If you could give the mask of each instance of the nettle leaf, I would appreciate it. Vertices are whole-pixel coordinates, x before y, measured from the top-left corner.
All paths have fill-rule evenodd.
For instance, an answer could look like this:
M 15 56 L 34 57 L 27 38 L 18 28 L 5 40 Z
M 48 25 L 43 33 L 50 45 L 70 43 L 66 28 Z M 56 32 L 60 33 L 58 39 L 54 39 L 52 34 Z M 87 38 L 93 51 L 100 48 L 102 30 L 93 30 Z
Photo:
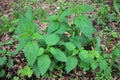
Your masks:
M 120 7 L 115 0 L 113 3 L 113 6 L 116 12 L 120 15 L 120 8 L 119 10 Z
M 87 4 L 82 4 L 84 5 L 79 6 L 78 10 L 80 14 L 81 13 L 88 12 L 95 9 L 96 8 L 94 8 L 91 6 Z
M 76 55 L 80 52 L 78 50 L 74 50 L 72 54 L 72 56 Z
M 49 22 L 58 22 L 58 16 L 56 15 L 52 15 L 48 17 Z
M 3 77 L 5 75 L 5 71 L 6 70 L 2 69 L 0 71 L 0 77 Z
M 72 37 L 71 36 L 70 41 L 75 44 L 75 47 L 76 45 L 79 49 L 82 45 L 83 46 L 88 43 L 89 43 L 90 40 L 87 38 L 80 36 L 74 36 L 76 37 Z
M 75 9 L 73 8 L 68 8 L 67 10 L 63 11 L 64 12 L 60 15 L 64 17 L 65 17 L 75 13 Z
M 33 23 L 34 22 L 30 20 L 25 16 L 21 13 L 20 12 L 19 19 L 19 25 L 17 27 L 15 31 L 16 34 L 20 34 L 24 32 L 27 32 L 31 34 L 34 32 L 38 32 L 38 30 L 39 30 L 37 25 Z
M 87 52 L 89 51 L 83 50 L 79 53 L 80 60 L 81 59 L 83 62 L 90 63 L 92 62 L 92 56 L 89 56 L 91 55 Z
M 98 67 L 98 63 L 99 62 L 95 61 L 91 63 L 91 67 L 93 71 L 94 70 Z
M 37 63 L 34 64 L 32 69 L 35 74 L 37 78 L 40 78 L 40 71 Z
M 99 52 L 94 50 L 92 50 L 88 52 L 91 54 L 91 57 L 100 58 L 101 57 Z
M 60 49 L 50 48 L 50 52 L 52 53 L 56 60 L 57 59 L 58 61 L 65 62 L 67 61 L 67 58 L 64 52 L 63 53 Z
M 27 32 L 25 32 L 21 33 L 18 37 L 18 40 L 25 40 L 31 37 L 31 33 Z
M 56 31 L 59 27 L 59 23 L 57 22 L 51 22 L 48 27 L 47 32 L 47 33 L 51 33 Z
M 4 56 L 5 57 L 0 57 L 0 66 L 4 65 L 6 62 L 7 58 Z
M 68 57 L 67 60 L 65 70 L 66 68 L 67 73 L 68 73 L 76 67 L 78 63 L 78 61 L 76 57 L 70 56 L 72 57 Z
M 53 72 L 54 68 L 55 70 L 56 64 L 54 61 L 51 61 L 51 64 L 49 68 L 49 71 Z
M 49 19 L 50 17 L 49 21 L 50 23 L 47 29 L 47 33 L 57 33 L 61 34 L 65 32 L 69 26 L 67 23 L 68 23 L 68 21 L 66 17 L 54 15 L 55 16 L 50 16 Z
M 81 69 L 82 67 L 84 71 L 88 71 L 90 68 L 90 64 L 88 64 L 82 61 L 80 61 L 79 66 Z
M 13 53 L 16 54 L 21 50 L 22 50 L 27 42 L 26 40 L 19 40 L 17 48 L 15 52 Z
M 44 53 L 45 49 L 41 47 L 42 48 L 39 48 L 38 56 L 42 55 Z
M 25 15 L 27 18 L 28 19 L 32 22 L 33 20 L 33 15 L 31 7 L 29 6 L 27 10 L 26 15 Z
M 44 55 L 39 56 L 37 61 L 38 65 L 41 75 L 44 75 L 46 73 L 50 66 L 51 62 L 50 58 L 49 57 L 49 56 L 44 54 Z
M 30 41 L 32 42 L 28 42 L 25 46 L 24 49 L 24 53 L 29 65 L 33 66 L 31 65 L 33 65 L 35 61 L 38 56 L 39 47 L 37 43 L 38 42 Z
M 19 80 L 19 77 L 15 76 L 14 75 L 13 80 Z
M 59 24 L 59 28 L 54 32 L 60 34 L 61 34 L 65 32 L 69 29 L 69 25 L 67 23 L 63 22 L 62 22 L 60 23 Z
M 39 33 L 35 32 L 35 33 L 32 34 L 32 38 L 35 39 L 40 39 L 38 40 L 43 39 L 43 36 Z
M 14 67 L 13 66 L 13 59 L 8 59 L 7 63 L 7 67 L 10 68 Z
M 120 49 L 116 48 L 113 52 L 114 55 L 118 58 L 120 58 Z
M 99 59 L 99 66 L 101 70 L 106 70 L 108 67 L 108 65 L 106 61 L 107 60 Z
M 48 27 L 48 31 L 46 32 L 51 33 L 56 33 L 61 34 L 68 30 L 69 29 L 69 25 L 68 24 L 63 22 L 59 23 L 58 22 L 55 22 L 51 23 Z
M 18 73 L 22 76 L 28 76 L 30 78 L 32 76 L 33 72 L 30 68 L 29 66 L 25 66 L 22 70 L 21 68 Z
M 72 51 L 73 50 L 75 49 L 75 45 L 71 42 L 66 42 L 65 45 L 67 49 Z
M 81 17 L 76 17 L 74 21 L 74 24 L 79 27 L 79 28 L 85 36 L 89 38 L 90 40 L 92 38 L 92 34 L 97 31 L 94 29 L 90 20 L 87 16 L 79 16 Z
M 60 39 L 60 37 L 58 35 L 54 34 L 47 34 L 44 36 L 46 44 L 49 45 L 54 45 L 58 43 Z

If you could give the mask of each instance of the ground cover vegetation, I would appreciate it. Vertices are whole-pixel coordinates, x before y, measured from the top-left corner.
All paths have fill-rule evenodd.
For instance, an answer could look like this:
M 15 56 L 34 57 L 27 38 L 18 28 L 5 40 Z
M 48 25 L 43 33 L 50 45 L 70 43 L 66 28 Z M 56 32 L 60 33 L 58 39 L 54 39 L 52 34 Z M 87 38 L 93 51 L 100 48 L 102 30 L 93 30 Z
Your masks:
M 15 0 L 10 0 L 9 3 L 4 0 L 0 2 L 1 6 L 0 21 L 0 79 L 3 80 L 120 80 L 120 70 L 120 0 L 86 0 L 85 1 L 79 0 L 44 0 L 21 0 L 13 1 Z M 8 7 L 8 9 L 5 9 L 6 4 Z M 7 10 L 11 12 L 6 13 Z

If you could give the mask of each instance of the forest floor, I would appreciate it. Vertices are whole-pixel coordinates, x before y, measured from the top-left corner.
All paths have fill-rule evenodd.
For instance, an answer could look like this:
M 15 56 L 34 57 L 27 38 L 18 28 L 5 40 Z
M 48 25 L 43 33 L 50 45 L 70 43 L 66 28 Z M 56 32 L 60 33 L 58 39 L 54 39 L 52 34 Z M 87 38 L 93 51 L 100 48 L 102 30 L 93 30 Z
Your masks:
M 66 74 L 64 70 L 56 70 L 50 74 L 47 78 L 44 76 L 39 79 L 34 76 L 36 75 L 34 75 L 30 78 L 26 77 L 27 80 L 94 80 L 95 74 L 93 72 L 89 71 L 86 72 L 79 68 L 76 68 L 68 74 Z M 23 3 L 22 3 L 18 0 L 0 0 L 0 13 L 3 15 L 9 17 L 12 21 L 14 18 L 14 14 L 15 10 L 20 11 L 21 11 L 25 12 L 26 8 L 26 7 L 29 3 L 23 1 Z M 24 54 L 21 50 L 16 56 L 12 57 L 14 63 L 13 67 L 9 69 L 8 67 L 4 66 L 7 75 L 6 79 L 5 78 L 1 78 L 0 80 L 14 80 L 13 79 L 14 76 L 17 76 L 21 79 L 19 80 L 24 80 L 24 78 L 19 75 L 18 72 L 18 71 L 26 65 L 27 65 L 27 62 L 24 56 Z M 112 48 L 120 41 L 120 36 L 114 37 L 109 36 L 109 32 L 103 32 L 106 30 L 100 26 L 102 25 L 97 24 L 97 22 L 95 21 L 93 21 L 93 25 L 99 32 L 103 31 L 102 42 L 102 46 L 106 46 L 107 45 L 105 52 L 109 53 L 108 54 L 112 52 Z M 44 2 L 39 2 L 32 4 L 33 11 L 36 7 L 41 6 L 43 10 L 46 10 L 46 14 L 56 14 L 57 8 L 59 8 L 60 4 L 59 2 L 55 1 L 52 2 L 48 0 L 48 2 L 42 1 Z M 117 34 L 116 33 L 120 34 L 120 22 L 107 22 L 109 23 L 104 23 L 112 30 L 114 30 L 113 34 Z M 14 31 L 10 32 L 3 32 L 0 36 L 0 42 L 3 43 L 9 40 L 13 40 L 12 37 L 14 35 Z M 10 51 L 14 52 L 16 48 L 18 42 L 16 41 L 15 40 L 12 44 L 8 45 L 2 45 L 2 47 L 0 49 L 7 49 L 5 50 Z M 114 80 L 120 80 L 120 76 L 117 71 L 117 69 L 113 69 L 112 75 Z M 42 30 L 48 26 L 48 23 L 43 23 L 37 20 L 35 22 L 39 24 L 40 28 L 40 30 Z M 111 7 L 112 7 L 112 0 L 106 0 L 107 4 Z M 90 2 L 88 1 L 87 3 L 91 5 L 92 5 L 96 4 L 91 1 Z M 91 15 L 93 15 L 97 14 L 97 12 L 92 12 Z M 77 5 L 78 4 L 81 3 L 81 2 L 80 2 L 76 0 Z M 69 4 L 72 4 L 72 1 L 68 1 Z M 82 3 L 86 3 L 86 1 L 84 0 L 83 0 Z M 96 5 L 96 9 L 98 7 L 99 9 L 99 5 Z M 72 16 L 68 19 L 71 20 L 72 20 Z M 107 40 L 109 39 L 110 39 L 108 43 Z M 1 29 L 1 25 L 0 27 Z

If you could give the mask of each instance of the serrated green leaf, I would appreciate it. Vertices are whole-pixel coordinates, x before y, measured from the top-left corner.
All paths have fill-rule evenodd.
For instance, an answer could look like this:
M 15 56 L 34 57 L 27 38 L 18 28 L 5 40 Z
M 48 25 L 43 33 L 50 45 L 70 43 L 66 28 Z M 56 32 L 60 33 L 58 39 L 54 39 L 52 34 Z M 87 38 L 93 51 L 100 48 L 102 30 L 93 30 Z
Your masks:
M 54 32 L 60 34 L 61 34 L 67 31 L 69 27 L 70 26 L 66 23 L 63 22 L 59 23 L 59 28 Z
M 15 77 L 14 75 L 13 80 L 19 80 L 19 79 L 16 75 Z
M 21 33 L 18 37 L 18 40 L 25 40 L 31 37 L 31 33 L 27 32 L 25 32 Z
M 78 50 L 74 50 L 72 54 L 72 56 L 76 55 L 80 52 Z
M 77 66 L 78 62 L 77 58 L 72 56 L 73 57 L 68 57 L 67 60 L 65 70 L 66 68 L 67 73 L 68 73 L 72 70 Z
M 7 58 L 4 56 L 5 57 L 0 57 L 0 66 L 4 65 L 6 62 Z
M 73 50 L 75 49 L 75 45 L 71 42 L 66 42 L 65 45 L 67 49 L 72 51 Z
M 79 56 L 82 61 L 90 64 L 92 62 L 92 58 L 88 52 L 89 51 L 83 50 L 79 53 Z
M 115 0 L 113 3 L 113 6 L 116 12 L 120 15 L 120 8 L 118 4 L 117 4 Z
M 56 31 L 59 27 L 59 23 L 57 22 L 51 22 L 48 27 L 47 32 L 48 33 L 52 33 Z
M 51 64 L 49 68 L 49 69 L 52 73 L 53 71 L 56 66 L 55 62 L 53 61 L 51 61 Z
M 95 61 L 91 63 L 91 67 L 93 71 L 94 70 L 98 67 L 98 65 L 97 61 Z
M 87 16 L 81 16 L 79 17 L 75 17 L 74 23 L 78 28 L 79 26 L 79 28 L 85 36 L 89 38 L 90 40 L 92 38 L 92 34 L 97 31 L 94 29 L 90 20 Z
M 35 74 L 37 78 L 40 78 L 40 71 L 37 63 L 34 64 L 32 69 Z
M 27 10 L 26 15 L 27 19 L 29 19 L 32 23 L 33 19 L 33 15 L 31 7 L 29 6 Z
M 120 49 L 116 48 L 113 52 L 114 55 L 118 58 L 120 58 Z
M 22 70 L 21 68 L 18 73 L 22 76 L 28 76 L 30 78 L 32 76 L 33 72 L 30 68 L 29 66 L 25 66 Z
M 68 8 L 67 10 L 63 11 L 64 12 L 60 15 L 64 17 L 71 15 L 72 14 L 74 14 L 75 10 L 74 8 Z
M 17 48 L 15 52 L 14 51 L 14 55 L 18 53 L 19 51 L 23 49 L 27 42 L 26 40 L 19 40 Z
M 5 71 L 6 70 L 2 69 L 0 71 L 0 77 L 3 77 L 5 75 Z
M 99 66 L 101 70 L 106 70 L 108 66 L 107 62 L 105 60 L 101 60 L 100 58 L 99 62 Z
M 101 57 L 98 51 L 92 50 L 88 52 L 90 53 L 92 58 L 96 57 L 94 58 L 100 58 Z
M 8 59 L 7 63 L 7 67 L 10 68 L 14 67 L 13 66 L 13 59 Z
M 38 42 L 30 41 L 32 42 L 28 42 L 25 46 L 24 49 L 24 53 L 29 65 L 33 66 L 31 65 L 33 65 L 35 61 L 38 56 L 39 47 L 37 43 Z
M 43 36 L 39 34 L 41 33 L 36 33 L 38 32 L 32 34 L 32 36 L 33 39 L 43 39 Z
M 52 53 L 56 60 L 57 59 L 58 61 L 65 62 L 67 61 L 67 58 L 64 52 L 63 53 L 60 49 L 50 48 L 50 52 Z
M 39 56 L 37 61 L 38 65 L 41 75 L 44 75 L 46 73 L 50 66 L 51 62 L 50 58 L 49 57 L 49 56 L 44 54 L 44 55 Z
M 39 48 L 38 56 L 39 56 L 43 54 L 45 49 L 43 48 Z
M 77 36 L 70 38 L 70 41 L 75 44 L 75 47 L 76 45 L 79 49 L 82 45 L 83 46 L 89 42 L 89 39 L 81 36 Z
M 91 6 L 87 4 L 83 4 L 81 5 L 80 5 L 78 9 L 79 13 L 89 12 L 90 11 L 96 9 Z
M 20 34 L 24 32 L 30 33 L 31 34 L 35 32 L 39 32 L 37 31 L 39 30 L 37 25 L 32 22 L 30 22 L 32 21 L 26 18 L 28 17 L 24 16 L 21 12 L 20 14 L 19 18 L 20 16 L 19 20 L 19 24 L 16 29 L 15 32 L 16 34 Z
M 46 44 L 49 45 L 54 45 L 58 43 L 60 39 L 60 37 L 58 35 L 54 34 L 47 34 L 44 36 Z
M 57 15 L 52 15 L 48 17 L 49 22 L 57 22 L 59 18 L 58 17 Z
M 88 71 L 90 68 L 90 64 L 88 64 L 82 61 L 80 61 L 79 65 L 81 69 L 82 67 L 84 71 Z

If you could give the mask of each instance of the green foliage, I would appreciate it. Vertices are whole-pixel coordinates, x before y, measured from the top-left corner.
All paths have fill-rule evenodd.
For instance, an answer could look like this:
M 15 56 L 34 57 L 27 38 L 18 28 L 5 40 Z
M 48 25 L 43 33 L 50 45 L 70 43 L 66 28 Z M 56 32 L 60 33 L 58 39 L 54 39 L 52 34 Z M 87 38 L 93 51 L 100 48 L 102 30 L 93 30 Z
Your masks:
M 30 77 L 33 73 L 39 78 L 41 77 L 39 76 L 44 76 L 47 72 L 52 71 L 58 67 L 57 64 L 60 63 L 60 69 L 66 68 L 65 69 L 67 73 L 68 73 L 77 67 L 79 67 L 86 71 L 91 70 L 94 72 L 97 70 L 97 72 L 106 73 L 106 75 L 110 75 L 111 73 L 111 67 L 112 67 L 114 59 L 110 55 L 106 58 L 105 55 L 101 54 L 101 40 L 99 36 L 96 37 L 98 38 L 93 37 L 93 34 L 97 32 L 95 28 L 93 26 L 91 21 L 88 16 L 85 13 L 95 9 L 87 4 L 84 4 L 80 6 L 73 4 L 72 7 L 62 12 L 55 15 L 51 15 L 47 16 L 48 18 L 49 23 L 48 27 L 44 30 L 44 34 L 41 34 L 38 27 L 34 22 L 34 17 L 31 8 L 29 7 L 27 12 L 26 15 L 25 15 L 21 13 L 19 15 L 19 24 L 15 31 L 17 36 L 16 38 L 18 41 L 18 46 L 16 50 L 16 53 L 21 50 L 25 51 L 24 52 L 25 58 L 27 59 L 28 65 L 31 67 L 24 68 L 19 72 L 22 76 L 26 76 Z M 70 16 L 74 16 L 73 22 L 70 26 L 67 17 L 69 17 Z M 109 11 L 109 7 L 106 12 L 105 10 L 101 10 L 100 15 L 104 16 L 105 14 L 106 16 Z M 115 50 L 114 54 L 112 55 L 116 56 L 119 56 L 119 50 Z M 107 68 L 110 68 L 109 71 L 106 71 Z M 113 60 L 107 60 L 111 58 L 113 59 Z M 25 71 L 27 71 L 30 73 L 25 73 Z M 105 8 L 103 9 L 106 9 L 106 5 Z M 93 49 L 90 48 L 92 47 Z M 89 48 L 91 49 L 86 49 Z
M 41 74 L 37 63 L 36 62 L 33 66 L 33 69 L 32 69 L 37 78 L 41 78 L 40 77 Z
M 0 77 L 3 77 L 5 75 L 5 71 L 6 70 L 2 69 L 0 71 Z
M 50 66 L 51 62 L 51 61 L 48 55 L 42 55 L 38 57 L 38 64 L 39 70 L 42 76 L 43 75 L 47 72 L 47 71 Z
M 24 50 L 25 54 L 24 52 L 26 58 L 27 58 L 28 63 L 31 67 L 33 65 L 36 60 L 38 56 L 38 52 L 39 48 L 38 44 L 36 42 L 32 41 L 33 42 L 29 42 L 25 45 Z M 32 60 L 31 61 L 31 59 L 32 59 Z
M 8 68 L 12 68 L 13 66 L 13 59 L 8 59 L 8 60 L 7 64 Z
M 4 65 L 6 62 L 7 58 L 4 56 L 5 57 L 1 57 L 0 60 L 1 64 L 0 62 L 0 66 Z
M 65 46 L 67 49 L 72 51 L 76 48 L 74 44 L 70 42 L 66 42 L 65 45 Z
M 6 77 L 7 73 L 5 68 L 11 69 L 12 68 L 14 63 L 12 57 L 14 56 L 13 52 L 8 51 L 5 49 L 1 50 L 3 49 L 0 49 L 0 79 L 2 77 Z M 10 45 L 11 43 L 11 41 L 7 41 L 3 43 L 2 42 L 2 46 L 7 44 Z
M 119 58 L 120 58 L 120 52 L 119 54 L 120 50 L 119 49 L 115 49 L 114 51 L 114 55 Z
M 67 58 L 64 52 L 63 53 L 60 49 L 50 48 L 50 51 L 55 58 L 57 60 L 62 62 L 66 62 L 67 60 Z
M 30 8 L 28 8 L 26 15 L 20 14 L 19 24 L 16 30 L 16 34 L 18 34 L 20 35 L 16 38 L 19 40 L 18 50 L 24 49 L 24 53 L 29 65 L 33 68 L 33 70 L 37 77 L 41 76 L 39 75 L 44 75 L 52 65 L 51 61 L 52 57 L 56 58 L 54 59 L 61 62 L 66 62 L 66 68 L 65 68 L 67 72 L 69 72 L 74 69 L 77 65 L 78 64 L 78 60 L 77 57 L 74 56 L 74 57 L 70 55 L 78 55 L 76 54 L 80 51 L 78 50 L 74 50 L 76 49 L 76 45 L 72 42 L 70 41 L 64 42 L 68 38 L 63 33 L 67 32 L 71 34 L 74 32 L 71 33 L 71 30 L 68 24 L 67 18 L 64 16 L 63 15 L 63 14 L 59 16 L 59 15 L 50 16 L 49 18 L 50 24 L 46 31 L 47 31 L 47 34 L 42 35 L 38 32 L 38 28 L 37 28 L 36 24 L 33 23 L 33 15 Z M 89 34 L 86 32 L 89 32 L 83 29 L 84 28 L 79 28 L 83 33 L 87 37 L 91 39 L 92 39 L 92 34 L 96 31 L 94 31 L 95 29 L 93 28 L 91 23 L 87 16 L 82 17 L 81 15 L 81 20 L 77 21 L 79 22 L 75 22 L 75 25 L 79 27 L 78 23 L 82 23 L 80 25 L 82 24 L 82 26 L 83 27 L 86 27 L 87 29 L 91 29 L 90 33 Z M 83 25 L 84 24 L 84 20 L 83 22 L 82 19 L 85 20 L 85 21 L 87 25 L 85 26 Z M 62 50 L 62 46 L 65 47 L 66 50 Z M 79 33 L 76 33 L 77 36 L 79 36 Z M 70 54 L 69 51 L 70 51 L 74 52 Z M 75 17 L 75 21 L 76 19 L 78 17 Z M 83 12 L 87 12 L 85 11 L 83 10 Z M 84 7 L 83 4 L 82 7 Z M 37 44 L 40 43 L 40 45 Z M 60 48 L 58 47 L 59 45 L 60 47 Z M 87 54 L 82 54 L 85 55 Z M 64 11 L 63 13 L 65 13 Z M 76 28 L 75 30 L 77 30 Z M 86 5 L 85 6 L 86 8 Z M 67 15 L 68 17 L 68 14 Z M 39 70 L 36 70 L 37 69 Z
M 0 34 L 4 32 L 13 32 L 15 29 L 16 23 L 19 21 L 16 19 L 11 20 L 13 19 L 11 19 L 7 16 L 1 15 L 0 13 Z
M 113 1 L 113 6 L 115 11 L 116 11 L 119 16 L 120 16 L 120 6 L 118 2 L 119 1 Z
M 22 76 L 26 76 L 31 77 L 33 73 L 33 72 L 30 68 L 29 66 L 25 66 L 22 70 L 21 68 L 18 73 Z
M 74 21 L 75 25 L 79 27 L 79 28 L 85 36 L 89 38 L 90 40 L 92 38 L 92 34 L 96 31 L 95 30 L 93 27 L 91 22 L 87 16 L 81 16 L 78 18 L 77 16 Z
M 19 80 L 19 78 L 15 76 L 14 76 L 13 80 Z
M 68 57 L 66 64 L 66 69 L 67 73 L 68 73 L 76 67 L 78 63 L 78 61 L 76 57 L 70 56 L 72 57 Z
M 54 45 L 58 43 L 60 39 L 60 37 L 58 35 L 54 34 L 47 34 L 43 37 L 45 37 L 45 40 L 46 44 L 52 46 L 50 45 Z
M 90 56 L 92 55 L 87 52 L 89 51 L 83 50 L 79 53 L 79 55 L 80 59 L 84 62 L 89 64 L 90 63 L 92 62 L 92 58 L 94 57 Z

